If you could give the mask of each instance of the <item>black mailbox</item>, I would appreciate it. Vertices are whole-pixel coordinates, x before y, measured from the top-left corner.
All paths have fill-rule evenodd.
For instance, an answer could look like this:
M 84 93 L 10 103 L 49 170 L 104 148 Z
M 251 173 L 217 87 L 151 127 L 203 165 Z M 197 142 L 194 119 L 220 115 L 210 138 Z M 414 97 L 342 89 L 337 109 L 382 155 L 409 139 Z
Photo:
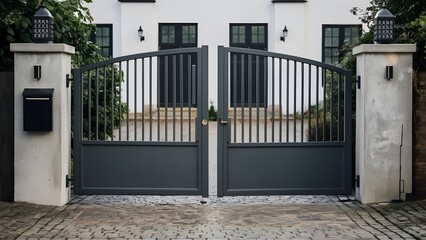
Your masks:
M 23 121 L 24 131 L 52 131 L 52 98 L 54 89 L 30 89 L 26 88 L 28 89 L 24 89 L 23 94 L 24 101 L 23 102 Z

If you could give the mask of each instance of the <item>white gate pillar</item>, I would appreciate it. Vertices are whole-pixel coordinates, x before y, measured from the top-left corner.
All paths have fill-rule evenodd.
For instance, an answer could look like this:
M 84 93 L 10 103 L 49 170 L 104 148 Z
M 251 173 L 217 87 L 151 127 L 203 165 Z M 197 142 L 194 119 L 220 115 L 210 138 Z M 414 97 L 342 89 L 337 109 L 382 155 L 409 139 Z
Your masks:
M 416 51 L 416 44 L 369 44 L 355 47 L 352 52 L 357 58 L 357 76 L 360 81 L 360 87 L 357 91 L 356 108 L 356 174 L 359 180 L 356 190 L 356 197 L 363 203 L 385 202 L 396 199 L 405 199 L 405 194 L 412 192 L 412 53 Z M 388 66 L 393 67 L 393 75 L 391 70 Z
M 14 53 L 15 69 L 15 170 L 15 201 L 29 202 L 38 204 L 62 206 L 70 201 L 70 189 L 67 185 L 66 177 L 69 173 L 71 146 L 71 91 L 66 86 L 66 75 L 71 73 L 71 56 L 75 51 L 74 47 L 64 44 L 49 44 L 17 43 L 11 45 L 11 49 Z M 53 89 L 52 102 L 52 131 L 24 131 L 24 106 L 24 98 L 23 93 L 24 89 L 35 89 L 36 94 L 40 89 Z M 29 110 L 26 116 L 27 123 L 32 124 L 38 120 L 44 118 L 46 113 L 41 113 L 43 106 L 48 105 L 49 97 L 43 96 L 25 97 Z M 40 66 L 40 77 L 35 76 L 35 66 Z

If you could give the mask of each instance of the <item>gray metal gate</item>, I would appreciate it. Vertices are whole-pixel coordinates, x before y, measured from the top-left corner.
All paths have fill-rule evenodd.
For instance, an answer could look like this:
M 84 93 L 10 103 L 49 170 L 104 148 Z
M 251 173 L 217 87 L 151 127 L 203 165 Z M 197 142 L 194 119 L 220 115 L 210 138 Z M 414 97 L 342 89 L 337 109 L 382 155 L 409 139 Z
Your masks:
M 83 67 L 75 71 L 74 95 L 74 143 L 74 194 L 123 194 L 198 195 L 208 196 L 208 128 L 206 119 L 208 118 L 208 79 L 207 46 L 200 48 L 191 48 L 167 50 L 115 58 Z
M 319 62 L 292 56 L 249 49 L 218 47 L 218 196 L 241 195 L 304 194 L 351 194 L 351 123 L 352 119 L 351 94 L 351 72 Z

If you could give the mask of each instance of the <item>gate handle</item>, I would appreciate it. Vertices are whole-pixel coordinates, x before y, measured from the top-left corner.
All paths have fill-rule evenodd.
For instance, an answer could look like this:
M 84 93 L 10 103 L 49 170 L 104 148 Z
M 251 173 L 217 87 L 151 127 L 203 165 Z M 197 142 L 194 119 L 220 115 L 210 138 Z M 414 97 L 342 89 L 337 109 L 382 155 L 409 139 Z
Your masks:
M 225 120 L 224 118 L 220 118 L 220 124 L 223 125 L 227 125 L 228 124 L 228 120 L 227 119 Z

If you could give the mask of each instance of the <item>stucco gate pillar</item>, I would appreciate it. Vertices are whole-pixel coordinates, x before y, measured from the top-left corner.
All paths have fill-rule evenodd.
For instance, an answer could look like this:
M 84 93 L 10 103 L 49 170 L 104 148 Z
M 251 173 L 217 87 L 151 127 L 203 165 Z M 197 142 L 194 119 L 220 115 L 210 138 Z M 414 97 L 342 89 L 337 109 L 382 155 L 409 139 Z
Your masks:
M 405 194 L 412 192 L 412 53 L 416 51 L 416 44 L 369 44 L 355 47 L 352 52 L 357 58 L 357 76 L 360 81 L 356 96 L 356 174 L 358 180 L 356 194 L 357 199 L 364 203 L 386 202 L 396 199 L 405 199 Z
M 37 204 L 61 206 L 70 201 L 70 189 L 67 185 L 66 177 L 69 173 L 71 146 L 71 91 L 66 86 L 66 75 L 71 73 L 71 55 L 75 53 L 74 47 L 64 44 L 52 44 L 19 43 L 11 45 L 11 49 L 14 53 L 15 61 L 15 160 L 15 201 L 35 203 Z M 45 108 L 52 101 L 50 105 L 52 110 L 51 125 L 51 130 L 44 129 L 41 131 L 33 130 L 39 126 L 29 126 L 24 132 L 24 98 L 26 106 L 26 126 L 34 124 L 44 124 L 49 121 L 39 121 L 47 116 Z M 24 89 L 31 89 L 30 93 L 33 96 L 23 96 Z M 53 92 L 52 98 L 38 93 Z M 38 69 L 34 68 L 39 65 Z

